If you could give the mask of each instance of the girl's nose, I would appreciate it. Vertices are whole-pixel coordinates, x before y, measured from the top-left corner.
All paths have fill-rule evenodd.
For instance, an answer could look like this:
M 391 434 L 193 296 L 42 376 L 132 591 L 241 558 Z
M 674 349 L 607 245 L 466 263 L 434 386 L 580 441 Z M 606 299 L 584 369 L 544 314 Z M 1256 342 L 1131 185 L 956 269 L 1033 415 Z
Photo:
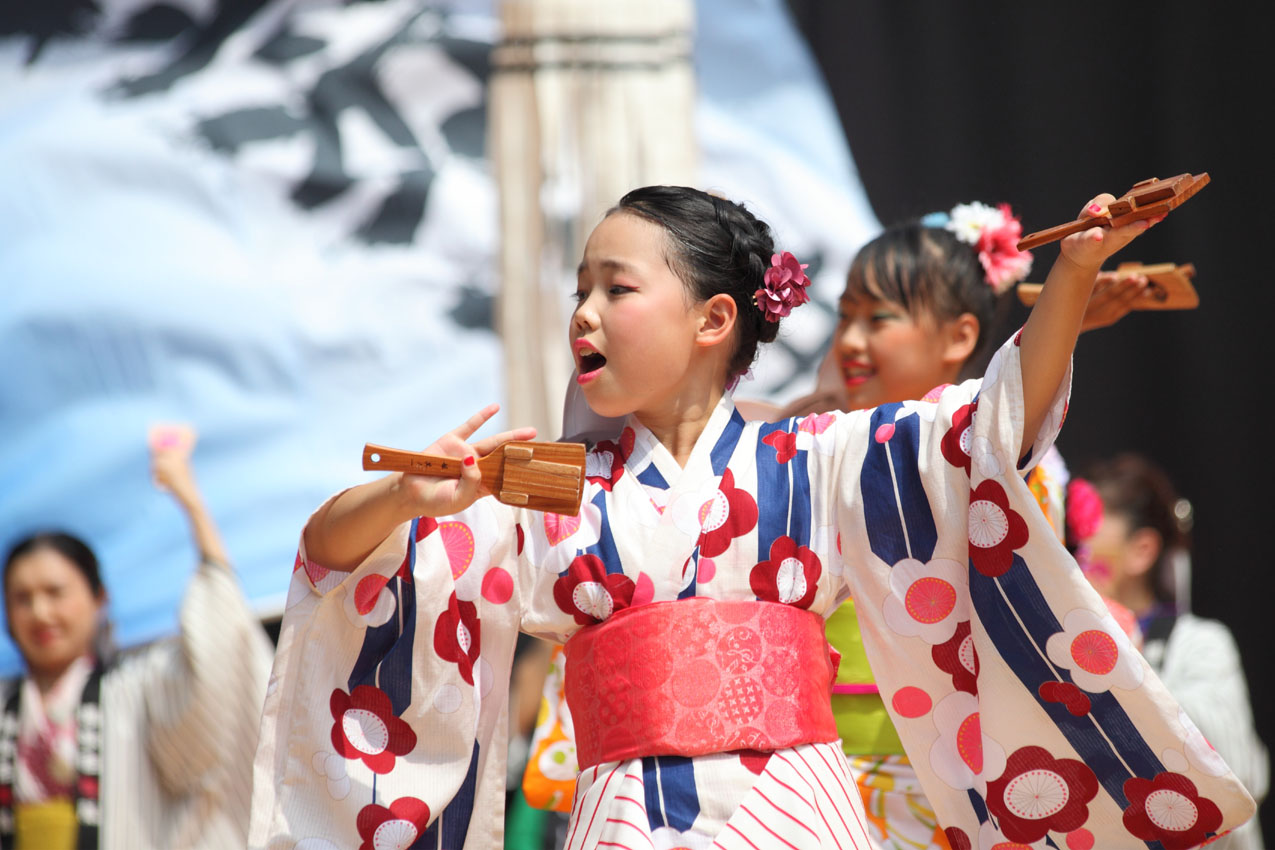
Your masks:
M 571 321 L 574 328 L 582 332 L 597 328 L 597 311 L 592 307 L 592 297 L 587 297 L 579 302 L 573 312 Z
M 837 337 L 837 346 L 842 354 L 862 352 L 866 345 L 866 333 L 863 322 L 858 320 L 852 320 L 844 323 Z

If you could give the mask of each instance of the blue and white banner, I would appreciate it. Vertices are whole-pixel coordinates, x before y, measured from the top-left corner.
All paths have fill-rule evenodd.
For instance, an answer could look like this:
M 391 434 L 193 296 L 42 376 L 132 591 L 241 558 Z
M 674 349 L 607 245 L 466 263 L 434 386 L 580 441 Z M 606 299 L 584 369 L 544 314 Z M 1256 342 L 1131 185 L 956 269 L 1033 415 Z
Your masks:
M 496 189 L 484 155 L 488 61 L 499 27 L 492 4 L 414 0 L 336 3 L 101 0 L 51 11 L 0 11 L 0 462 L 0 548 L 36 529 L 62 527 L 88 540 L 103 563 L 118 640 L 126 646 L 169 633 L 195 556 L 180 510 L 149 481 L 146 433 L 152 421 L 190 421 L 199 432 L 194 469 L 250 597 L 265 617 L 279 612 L 298 534 L 309 513 L 330 493 L 371 476 L 358 463 L 364 441 L 420 447 L 503 393 L 499 339 L 491 329 L 496 257 Z M 799 312 L 740 393 L 782 400 L 809 388 L 850 257 L 877 229 L 819 74 L 781 0 L 699 0 L 696 40 L 702 185 L 749 204 L 815 273 L 816 307 Z M 19 667 L 12 646 L 0 646 L 0 673 Z

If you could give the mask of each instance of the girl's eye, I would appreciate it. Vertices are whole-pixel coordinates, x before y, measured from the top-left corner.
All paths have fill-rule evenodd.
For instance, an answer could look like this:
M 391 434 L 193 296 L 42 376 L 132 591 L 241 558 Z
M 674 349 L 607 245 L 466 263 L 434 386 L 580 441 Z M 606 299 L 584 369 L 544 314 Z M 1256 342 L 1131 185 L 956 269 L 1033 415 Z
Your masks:
M 897 314 L 887 311 L 877 311 L 872 314 L 872 321 L 877 322 L 893 320 L 898 318 Z
M 578 290 L 569 295 L 569 299 L 573 302 L 578 305 L 584 301 L 588 294 L 586 291 Z
M 622 295 L 634 291 L 633 287 L 616 284 L 613 284 L 608 291 L 610 295 L 615 296 Z

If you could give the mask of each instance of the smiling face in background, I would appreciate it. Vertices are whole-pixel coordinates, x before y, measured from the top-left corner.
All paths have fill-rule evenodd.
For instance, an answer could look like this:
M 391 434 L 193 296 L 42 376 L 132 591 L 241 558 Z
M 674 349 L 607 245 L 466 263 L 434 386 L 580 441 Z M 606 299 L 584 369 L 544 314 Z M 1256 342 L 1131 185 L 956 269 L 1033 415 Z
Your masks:
M 844 387 L 848 409 L 862 409 L 888 403 L 920 398 L 940 384 L 952 382 L 964 359 L 952 355 L 949 323 L 940 324 L 926 312 L 914 318 L 903 306 L 887 301 L 868 298 L 843 297 L 840 303 L 840 319 L 834 338 L 835 355 Z
M 84 573 L 66 556 L 47 546 L 39 546 L 13 559 L 5 575 L 5 609 L 10 632 L 32 674 L 38 677 L 57 677 L 77 658 L 90 652 L 97 629 L 100 610 L 105 601 L 103 596 L 95 595 Z
M 602 221 L 590 236 L 578 271 L 576 305 L 569 328 L 580 387 L 590 407 L 601 416 L 621 416 L 632 412 L 661 414 L 675 406 L 697 348 L 695 343 L 700 311 L 692 304 L 685 285 L 668 264 L 669 244 L 661 226 L 635 215 L 617 211 Z

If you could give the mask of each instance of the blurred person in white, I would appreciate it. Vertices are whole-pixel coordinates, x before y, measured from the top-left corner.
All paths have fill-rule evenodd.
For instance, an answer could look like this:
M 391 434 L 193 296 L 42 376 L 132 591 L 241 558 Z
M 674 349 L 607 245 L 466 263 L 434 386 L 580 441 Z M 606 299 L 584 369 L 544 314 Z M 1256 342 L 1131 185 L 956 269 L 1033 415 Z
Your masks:
M 93 550 L 81 540 L 60 530 L 34 534 L 16 542 L 4 562 L 3 585 L 8 630 L 26 664 L 23 675 L 0 686 L 0 847 L 16 850 L 242 848 L 246 841 L 252 761 L 272 650 L 266 634 L 246 604 L 217 529 L 201 498 L 189 461 L 194 432 L 178 427 L 152 432 L 152 473 L 157 486 L 170 492 L 188 518 L 199 561 L 179 611 L 180 636 L 117 654 L 111 644 L 106 592 Z
M 1094 464 L 1081 479 L 1071 481 L 1067 504 L 1070 531 L 1082 525 L 1087 533 L 1069 541 L 1084 572 L 1099 592 L 1127 606 L 1137 615 L 1143 636 L 1143 654 L 1188 717 L 1183 723 L 1198 726 L 1198 745 L 1186 752 L 1204 768 L 1220 754 L 1259 803 L 1267 795 L 1269 777 L 1269 755 L 1255 728 L 1249 695 L 1237 645 L 1224 623 L 1195 616 L 1189 609 L 1189 559 L 1192 506 L 1179 496 L 1165 471 L 1140 454 L 1126 452 Z M 1220 850 L 1262 850 L 1263 840 L 1256 816 L 1214 844 Z M 1072 524 L 1073 516 L 1088 515 L 1089 521 Z

